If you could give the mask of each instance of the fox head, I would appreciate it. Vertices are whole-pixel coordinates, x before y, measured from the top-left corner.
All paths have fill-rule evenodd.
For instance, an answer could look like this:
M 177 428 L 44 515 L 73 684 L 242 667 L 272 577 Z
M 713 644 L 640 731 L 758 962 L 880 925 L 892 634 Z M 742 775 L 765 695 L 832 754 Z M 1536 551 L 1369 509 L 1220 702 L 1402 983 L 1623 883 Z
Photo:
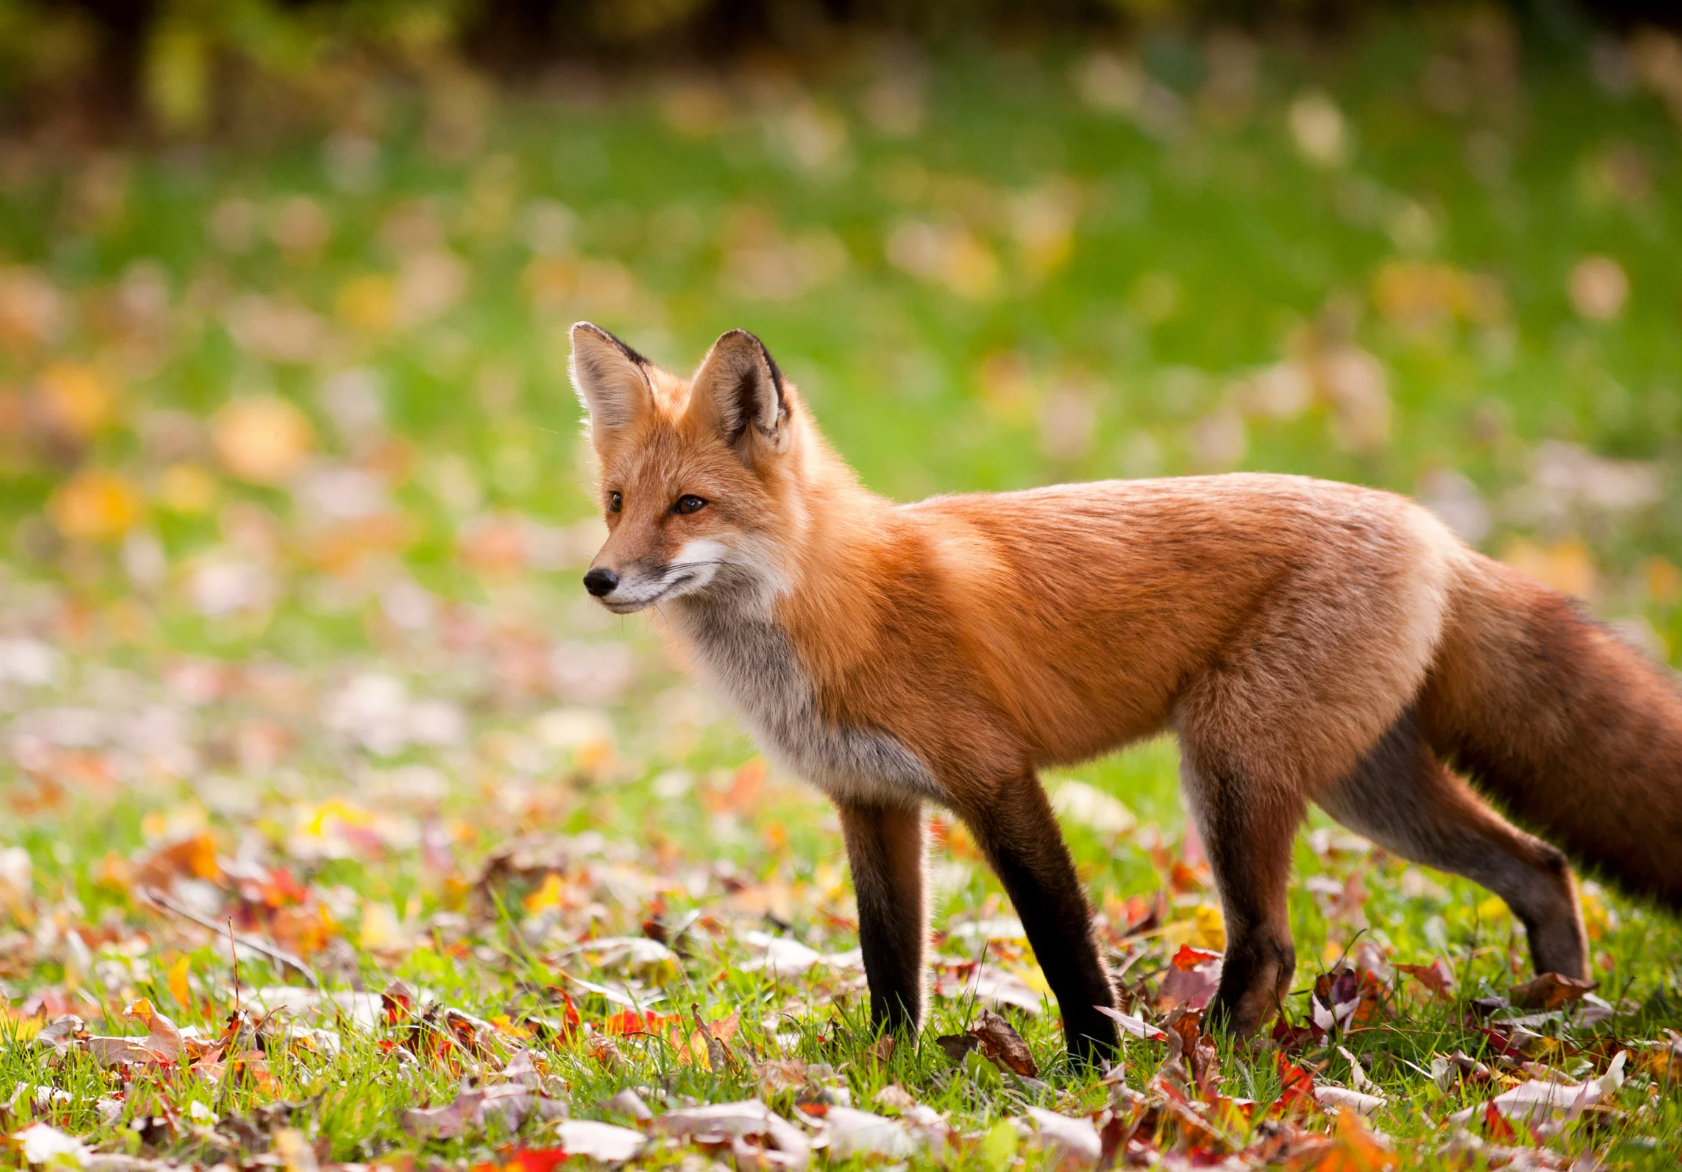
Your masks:
M 588 417 L 588 431 L 600 464 L 599 494 L 610 535 L 583 578 L 587 590 L 614 613 L 629 613 L 679 597 L 724 589 L 774 588 L 779 574 L 779 528 L 790 521 L 786 503 L 806 435 L 799 402 L 763 344 L 750 333 L 737 329 L 720 336 L 688 381 L 659 369 L 613 335 L 587 322 L 572 326 L 571 377 Z

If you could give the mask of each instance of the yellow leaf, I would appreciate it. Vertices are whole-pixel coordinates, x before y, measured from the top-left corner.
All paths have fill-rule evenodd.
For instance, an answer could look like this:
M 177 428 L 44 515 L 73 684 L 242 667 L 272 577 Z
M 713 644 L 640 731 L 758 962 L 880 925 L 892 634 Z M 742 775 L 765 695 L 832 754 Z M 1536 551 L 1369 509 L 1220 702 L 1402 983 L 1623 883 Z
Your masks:
M 1226 940 L 1223 921 L 1219 908 L 1213 904 L 1203 903 L 1194 908 L 1191 918 L 1170 921 L 1161 928 L 1161 937 L 1171 950 L 1186 945 L 1203 950 L 1224 952 Z
M 1597 892 L 1590 890 L 1580 892 L 1579 899 L 1586 933 L 1591 940 L 1598 940 L 1604 938 L 1612 926 L 1607 908 Z
M 92 877 L 96 884 L 113 889 L 126 894 L 131 889 L 133 880 L 133 868 L 128 859 L 112 850 L 97 864 Z
M 208 512 L 215 499 L 217 484 L 211 473 L 199 465 L 191 463 L 175 463 L 166 468 L 159 479 L 159 494 L 163 504 L 174 512 L 190 515 L 198 515 Z
M 38 386 L 45 412 L 60 429 L 79 440 L 89 439 L 111 423 L 116 414 L 117 392 L 111 379 L 96 367 L 81 363 L 61 362 L 48 367 L 39 377 Z
M 1642 575 L 1647 593 L 1655 601 L 1662 603 L 1673 602 L 1682 592 L 1682 570 L 1662 556 L 1655 555 L 1643 562 Z
M 278 484 L 287 480 L 302 467 L 313 446 L 313 429 L 308 419 L 298 407 L 281 397 L 263 395 L 234 399 L 217 414 L 213 427 L 213 441 L 219 458 L 228 471 L 242 479 L 262 484 Z
M 191 994 L 188 979 L 190 960 L 188 954 L 183 954 L 170 966 L 167 976 L 167 985 L 174 1000 L 183 1007 L 189 1007 Z
M 574 750 L 574 762 L 580 771 L 589 774 L 597 774 L 608 764 L 612 757 L 613 745 L 609 740 L 592 740 L 580 745 Z
M 1493 921 L 1507 919 L 1511 914 L 1508 905 L 1498 897 L 1492 896 L 1475 905 L 1477 914 L 1480 921 Z
M 1580 598 L 1591 599 L 1597 592 L 1598 576 L 1591 551 L 1585 542 L 1577 538 L 1569 538 L 1544 546 L 1531 541 L 1515 538 L 1502 549 L 1501 560 L 1546 585 Z
M 150 38 L 143 59 L 143 77 L 145 97 L 153 115 L 168 128 L 180 130 L 198 129 L 204 124 L 209 110 L 211 56 L 206 38 L 196 21 L 175 19 L 161 21 Z
M 564 882 L 559 874 L 551 871 L 545 877 L 540 887 L 525 898 L 524 904 L 528 912 L 535 914 L 557 909 L 565 905 L 567 892 Z
M 93 468 L 83 470 L 58 488 L 48 503 L 49 516 L 63 535 L 71 540 L 108 542 L 118 540 L 137 523 L 141 514 L 142 500 L 139 492 L 131 482 L 115 473 Z
M 303 823 L 308 836 L 319 838 L 348 829 L 366 828 L 374 825 L 374 815 L 369 811 L 337 796 L 324 801 L 311 813 L 307 812 Z
M 529 1040 L 533 1035 L 533 1031 L 527 1028 L 514 1023 L 510 1015 L 501 1014 L 488 1019 L 499 1034 L 521 1041 Z
M 383 332 L 392 325 L 395 300 L 395 285 L 390 277 L 377 274 L 365 274 L 346 281 L 339 290 L 336 306 L 338 316 L 350 326 L 371 333 Z
M 375 950 L 389 947 L 399 939 L 400 926 L 392 909 L 386 903 L 374 902 L 364 906 L 358 940 L 358 946 L 364 950 Z
M 1211 904 L 1205 903 L 1197 906 L 1194 910 L 1194 921 L 1196 929 L 1190 941 L 1194 947 L 1224 953 L 1226 946 L 1226 937 L 1221 909 Z
M 314 1150 L 308 1138 L 298 1129 L 287 1127 L 276 1130 L 271 1143 L 272 1152 L 280 1156 L 285 1172 L 314 1172 L 318 1165 Z

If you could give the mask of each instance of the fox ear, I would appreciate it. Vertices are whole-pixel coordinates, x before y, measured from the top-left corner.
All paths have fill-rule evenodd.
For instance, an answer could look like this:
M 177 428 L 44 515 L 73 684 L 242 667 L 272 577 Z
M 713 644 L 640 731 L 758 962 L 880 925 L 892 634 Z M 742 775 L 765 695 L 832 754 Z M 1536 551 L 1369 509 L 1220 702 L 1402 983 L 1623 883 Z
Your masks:
M 653 405 L 653 395 L 648 373 L 649 361 L 613 335 L 588 322 L 578 322 L 570 330 L 572 349 L 569 365 L 571 380 L 589 419 L 592 441 L 598 448 L 616 432 L 626 427 Z
M 750 332 L 738 329 L 722 334 L 705 357 L 693 379 L 689 411 L 708 422 L 729 446 L 737 447 L 745 454 L 756 438 L 778 452 L 787 445 L 789 412 L 782 374 L 762 342 Z

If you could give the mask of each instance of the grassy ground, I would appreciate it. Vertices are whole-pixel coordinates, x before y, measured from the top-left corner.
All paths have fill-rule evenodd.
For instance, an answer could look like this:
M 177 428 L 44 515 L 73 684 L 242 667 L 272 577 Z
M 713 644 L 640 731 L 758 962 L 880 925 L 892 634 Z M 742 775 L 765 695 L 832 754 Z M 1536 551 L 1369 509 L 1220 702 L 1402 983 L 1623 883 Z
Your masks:
M 680 369 L 732 325 L 760 333 L 870 485 L 898 497 L 1087 477 L 1251 468 L 1334 476 L 1422 494 L 1477 543 L 1578 594 L 1664 658 L 1682 648 L 1682 508 L 1674 491 L 1682 416 L 1682 190 L 1669 42 L 1527 47 L 1498 20 L 1389 25 L 1332 52 L 1156 37 L 1126 52 L 977 50 L 932 60 L 860 50 L 803 82 L 777 62 L 635 86 L 576 73 L 518 100 L 446 73 L 416 94 L 352 84 L 330 134 L 277 135 L 263 145 L 66 154 L 20 141 L 0 150 L 0 648 L 8 755 L 0 762 L 0 1096 L 8 1135 L 42 1120 L 108 1154 L 193 1162 L 476 1164 L 587 1141 L 545 1113 L 636 1123 L 608 1100 L 635 1086 L 656 1116 L 760 1094 L 792 1120 L 802 1103 L 839 1101 L 915 1121 L 914 1101 L 943 1113 L 961 1164 L 1055 1163 L 1012 1123 L 1032 1106 L 1139 1128 L 1125 1156 L 1337 1164 L 1505 1162 L 1515 1146 L 1652 1166 L 1674 1163 L 1682 1104 L 1669 1079 L 1682 931 L 1592 885 L 1585 894 L 1604 1021 L 1475 1005 L 1525 979 L 1522 933 L 1488 893 L 1345 840 L 1322 823 L 1301 842 L 1292 912 L 1302 965 L 1281 1050 L 1321 1086 L 1375 1085 L 1388 1155 L 1357 1125 L 1294 1102 L 1277 1052 L 1219 1053 L 1220 1092 L 1188 1073 L 1206 1115 L 1174 1109 L 1161 1041 L 1131 1041 L 1123 1074 L 1143 1105 L 1061 1062 L 1056 1015 L 1008 907 L 958 829 L 938 835 L 936 996 L 925 1037 L 881 1060 L 865 1030 L 851 906 L 833 814 L 798 782 L 767 771 L 727 715 L 685 681 L 637 620 L 609 620 L 575 584 L 596 539 L 565 366 L 565 325 L 588 316 Z M 1163 742 L 1050 779 L 1138 1014 L 1159 1022 L 1178 949 L 1221 946 L 1207 874 L 1183 848 L 1173 746 Z M 1533 1129 L 1486 1115 L 1483 1103 L 1546 1067 L 1575 1083 L 1604 1074 L 1622 1047 L 1626 1080 L 1578 1120 Z M 978 1021 L 977 967 L 1003 982 L 1041 1077 L 1027 1082 L 975 1057 L 955 1066 L 935 1040 Z M 501 1086 L 523 1052 L 541 1089 L 446 1126 L 403 1111 L 451 1104 L 465 1076 Z M 1351 963 L 1375 973 L 1351 1029 L 1310 1030 L 1314 978 Z M 163 1051 L 106 1067 L 86 1040 L 42 1045 L 42 1025 L 64 1013 Z M 1395 966 L 1440 960 L 1456 981 L 1447 1001 Z M 1432 1064 L 1458 1050 L 1486 1066 L 1468 1082 Z M 309 985 L 288 954 L 343 1003 L 264 990 Z M 689 1166 L 695 1149 L 673 1142 L 640 1159 Z M 220 1045 L 176 1045 L 151 1012 Z M 828 958 L 792 976 L 789 951 L 799 941 Z M 234 1010 L 263 1034 L 223 1038 Z M 695 1012 L 726 1045 L 709 1055 Z

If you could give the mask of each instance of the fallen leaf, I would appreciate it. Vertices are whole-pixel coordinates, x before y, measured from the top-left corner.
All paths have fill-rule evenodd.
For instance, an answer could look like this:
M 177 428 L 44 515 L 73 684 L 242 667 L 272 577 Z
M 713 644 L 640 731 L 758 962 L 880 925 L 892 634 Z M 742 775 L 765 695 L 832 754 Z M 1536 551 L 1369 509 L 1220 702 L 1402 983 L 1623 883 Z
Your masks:
M 579 1156 L 601 1163 L 622 1163 L 636 1157 L 647 1143 L 647 1138 L 642 1132 L 598 1121 L 570 1119 L 559 1123 L 556 1133 L 566 1156 Z
M 91 1152 L 80 1140 L 42 1122 L 37 1122 L 11 1136 L 12 1140 L 20 1145 L 25 1160 L 31 1164 L 65 1162 L 81 1167 Z
M 981 1043 L 977 1038 L 969 1034 L 940 1035 L 935 1040 L 953 1064 L 961 1065 L 969 1054 L 977 1049 Z
M 1028 1146 L 1056 1155 L 1055 1168 L 1084 1168 L 1098 1164 L 1103 1146 L 1098 1131 L 1090 1119 L 1074 1118 L 1036 1107 L 1028 1107 L 1027 1116 L 1032 1128 Z
M 896 1083 L 891 1083 L 878 1090 L 873 1101 L 884 1108 L 898 1112 L 907 1111 L 917 1106 L 916 1100 L 905 1088 Z
M 856 1156 L 884 1159 L 901 1159 L 915 1155 L 918 1146 L 905 1126 L 897 1121 L 854 1108 L 830 1105 L 823 1116 L 823 1129 L 828 1153 L 832 1159 L 844 1159 Z
M 108 1067 L 134 1065 L 164 1065 L 168 1062 L 162 1055 L 152 1050 L 139 1039 L 119 1036 L 90 1036 L 83 1041 L 87 1051 L 97 1062 Z
M 978 1043 L 983 1056 L 1000 1068 L 1027 1078 L 1038 1078 L 1038 1067 L 1026 1043 L 1006 1019 L 990 1010 L 983 1009 L 977 1023 L 968 1032 Z
M 435 1108 L 414 1108 L 401 1112 L 399 1121 L 404 1130 L 417 1138 L 452 1138 L 485 1128 L 496 1122 L 509 1132 L 517 1131 L 532 1115 L 544 1120 L 564 1115 L 565 1105 L 516 1084 L 504 1084 L 483 1089 L 463 1089 L 451 1103 Z
M 1159 1009 L 1166 1011 L 1184 1004 L 1199 1010 L 1206 1008 L 1219 986 L 1223 960 L 1219 954 L 1195 949 L 1188 945 L 1181 945 L 1158 989 L 1157 1001 Z
M 1275 1063 L 1281 1085 L 1279 1104 L 1288 1111 L 1317 1107 L 1312 1077 L 1300 1066 L 1292 1062 L 1281 1051 L 1275 1051 Z
M 1509 996 L 1512 1005 L 1522 1008 L 1552 1010 L 1582 998 L 1596 987 L 1595 982 L 1570 977 L 1554 972 L 1544 972 L 1511 990 Z
M 166 983 L 171 995 L 177 1003 L 183 1007 L 189 1007 L 191 1003 L 191 995 L 188 980 L 190 965 L 190 955 L 182 954 L 170 967 L 167 974 Z
M 155 1011 L 149 1000 L 142 999 L 136 1001 L 127 1007 L 126 1013 L 142 1022 L 148 1029 L 147 1046 L 165 1062 L 174 1062 L 181 1053 L 183 1042 L 181 1033 L 170 1019 Z
M 806 1167 L 809 1160 L 810 1142 L 798 1128 L 774 1112 L 759 1099 L 705 1105 L 671 1111 L 656 1118 L 653 1125 L 656 1130 L 696 1142 L 717 1144 L 746 1139 L 758 1139 L 769 1143 L 783 1158 L 787 1166 L 798 1169 Z
M 1115 1021 L 1123 1034 L 1143 1039 L 1162 1041 L 1167 1037 L 1163 1030 L 1146 1022 L 1142 1019 L 1107 1006 L 1093 1006 L 1099 1012 Z
M 38 1032 L 30 1043 L 39 1048 L 46 1048 L 60 1054 L 66 1053 L 85 1029 L 85 1023 L 82 1018 L 74 1014 L 64 1014 L 55 1018 Z
M 602 1104 L 604 1109 L 626 1115 L 636 1120 L 640 1123 L 652 1120 L 653 1114 L 639 1094 L 633 1089 L 627 1088 L 617 1093 Z
M 1426 987 L 1438 1001 L 1452 1001 L 1457 984 L 1453 971 L 1442 958 L 1438 958 L 1429 965 L 1398 964 L 1394 966 L 1397 970 L 1413 977 Z
M 1334 1110 L 1350 1110 L 1362 1116 L 1369 1116 L 1385 1105 L 1387 1101 L 1383 1097 L 1331 1085 L 1316 1085 L 1312 1091 L 1314 1099 L 1321 1107 Z
M 1628 1052 L 1620 1049 L 1604 1074 L 1595 1079 L 1578 1084 L 1531 1079 L 1495 1097 L 1489 1104 L 1506 1118 L 1535 1124 L 1551 1116 L 1575 1118 L 1586 1108 L 1604 1101 L 1622 1085 Z

